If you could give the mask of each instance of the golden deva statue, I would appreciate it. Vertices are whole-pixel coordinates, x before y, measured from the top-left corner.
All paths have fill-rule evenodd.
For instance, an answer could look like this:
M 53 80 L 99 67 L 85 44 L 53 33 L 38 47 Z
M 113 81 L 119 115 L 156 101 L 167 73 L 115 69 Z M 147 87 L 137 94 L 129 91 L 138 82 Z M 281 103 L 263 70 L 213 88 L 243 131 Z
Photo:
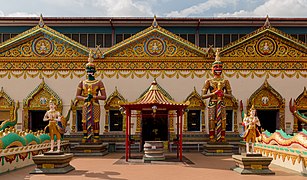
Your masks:
M 217 49 L 216 54 L 215 60 L 212 64 L 212 71 L 214 78 L 206 80 L 205 84 L 202 90 L 202 98 L 205 99 L 209 98 L 208 110 L 209 122 L 209 138 L 210 142 L 225 142 L 226 118 L 226 112 L 224 104 L 224 97 L 229 97 L 233 98 L 231 89 L 229 81 L 223 78 L 222 76 L 223 64 L 220 60 L 219 53 L 219 49 Z
M 59 111 L 56 111 L 56 107 L 55 100 L 54 98 L 50 98 L 49 104 L 49 108 L 50 108 L 45 114 L 43 120 L 44 121 L 49 121 L 49 123 L 45 128 L 44 130 L 45 132 L 48 127 L 49 129 L 49 133 L 51 140 L 51 145 L 50 152 L 53 152 L 54 150 L 54 136 L 56 136 L 57 142 L 57 152 L 61 151 L 60 150 L 61 136 L 65 131 L 66 122 L 64 117 L 62 116 L 61 115 Z
M 83 143 L 88 142 L 86 143 L 93 142 L 98 142 L 99 138 L 99 134 L 100 110 L 99 100 L 106 100 L 106 93 L 104 85 L 101 80 L 96 80 L 94 75 L 96 71 L 95 64 L 93 63 L 92 50 L 89 54 L 88 62 L 86 66 L 87 79 L 80 82 L 77 89 L 76 98 L 79 100 L 85 101 L 82 111 L 82 118 L 83 132 L 84 136 L 82 141 Z
M 261 136 L 260 135 L 260 133 L 257 127 L 257 126 L 261 126 L 260 122 L 257 116 L 256 115 L 256 110 L 253 105 L 250 110 L 250 114 L 248 117 L 245 113 L 245 116 L 243 120 L 243 125 L 245 126 L 245 130 L 246 129 L 244 134 L 243 137 L 245 139 L 246 143 L 246 153 L 251 154 L 253 154 L 254 150 L 254 144 L 256 141 L 257 137 Z M 250 141 L 252 144 L 252 149 L 250 152 L 249 148 L 249 145 Z

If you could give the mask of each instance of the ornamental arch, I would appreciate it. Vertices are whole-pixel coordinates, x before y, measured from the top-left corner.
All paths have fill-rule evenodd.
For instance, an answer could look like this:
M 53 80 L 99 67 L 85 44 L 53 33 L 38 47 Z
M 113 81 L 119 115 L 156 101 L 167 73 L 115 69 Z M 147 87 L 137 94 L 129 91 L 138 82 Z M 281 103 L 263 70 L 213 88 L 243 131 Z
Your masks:
M 248 100 L 247 112 L 253 105 L 257 111 L 257 115 L 261 123 L 261 127 L 265 130 L 267 130 L 271 132 L 272 133 L 276 131 L 274 130 L 281 129 L 285 130 L 285 99 L 268 83 L 267 78 L 262 85 L 252 94 Z
M 23 100 L 23 130 L 29 129 L 30 130 L 35 131 L 39 130 L 43 130 L 44 128 L 48 123 L 48 122 L 43 121 L 43 118 L 46 111 L 49 110 L 49 101 L 51 97 L 54 98 L 57 106 L 56 110 L 62 113 L 63 105 L 62 106 L 62 101 L 58 95 L 46 84 L 44 80 L 42 80 L 42 82 Z

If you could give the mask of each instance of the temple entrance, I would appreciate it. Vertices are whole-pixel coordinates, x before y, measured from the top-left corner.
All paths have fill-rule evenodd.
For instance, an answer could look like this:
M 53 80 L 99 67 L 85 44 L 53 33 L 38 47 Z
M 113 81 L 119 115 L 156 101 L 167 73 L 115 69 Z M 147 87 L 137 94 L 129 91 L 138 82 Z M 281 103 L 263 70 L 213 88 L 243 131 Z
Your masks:
M 46 112 L 46 110 L 32 110 L 30 111 L 29 112 L 29 125 L 28 123 L 29 130 L 33 130 L 31 131 L 36 132 L 38 130 L 44 130 L 44 128 L 48 125 L 48 121 L 43 121 L 44 116 Z
M 277 130 L 275 129 L 279 129 L 279 110 L 257 110 L 257 115 L 259 119 L 261 124 L 261 128 L 270 132 L 273 133 Z
M 168 111 L 164 110 L 159 110 L 155 113 L 157 114 L 153 117 L 153 111 L 142 111 L 142 149 L 145 142 L 146 141 L 168 141 L 169 137 L 168 136 Z

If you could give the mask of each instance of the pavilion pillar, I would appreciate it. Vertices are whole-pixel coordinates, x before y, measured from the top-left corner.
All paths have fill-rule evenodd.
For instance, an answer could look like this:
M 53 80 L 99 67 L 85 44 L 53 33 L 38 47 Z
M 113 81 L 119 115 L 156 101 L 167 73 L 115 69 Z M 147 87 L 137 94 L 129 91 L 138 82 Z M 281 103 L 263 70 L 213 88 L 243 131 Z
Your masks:
M 128 161 L 130 152 L 130 148 L 129 145 L 130 147 L 129 143 L 130 144 L 129 140 L 130 134 L 130 128 L 129 124 L 130 125 L 129 121 L 130 117 L 130 109 L 126 109 L 126 134 L 125 149 L 125 154 L 126 162 Z
M 181 162 L 182 160 L 182 143 L 183 139 L 182 130 L 182 115 L 183 117 L 182 109 L 180 109 L 179 112 L 179 130 L 180 128 L 179 134 L 179 138 L 180 136 L 179 141 L 179 149 L 180 147 L 179 156 Z

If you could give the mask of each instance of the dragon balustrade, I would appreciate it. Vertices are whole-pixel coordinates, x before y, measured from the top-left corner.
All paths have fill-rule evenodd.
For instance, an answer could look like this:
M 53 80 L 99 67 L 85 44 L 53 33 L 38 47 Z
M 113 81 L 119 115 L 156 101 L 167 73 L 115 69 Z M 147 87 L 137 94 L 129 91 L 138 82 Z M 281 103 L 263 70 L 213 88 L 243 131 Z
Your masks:
M 262 133 L 261 138 L 261 142 L 255 144 L 255 151 L 262 154 L 266 156 L 273 157 L 272 163 L 297 171 L 301 172 L 303 174 L 307 174 L 307 131 L 303 129 L 302 131 L 293 135 L 293 136 L 286 133 L 282 130 L 278 130 L 273 133 L 266 131 Z

